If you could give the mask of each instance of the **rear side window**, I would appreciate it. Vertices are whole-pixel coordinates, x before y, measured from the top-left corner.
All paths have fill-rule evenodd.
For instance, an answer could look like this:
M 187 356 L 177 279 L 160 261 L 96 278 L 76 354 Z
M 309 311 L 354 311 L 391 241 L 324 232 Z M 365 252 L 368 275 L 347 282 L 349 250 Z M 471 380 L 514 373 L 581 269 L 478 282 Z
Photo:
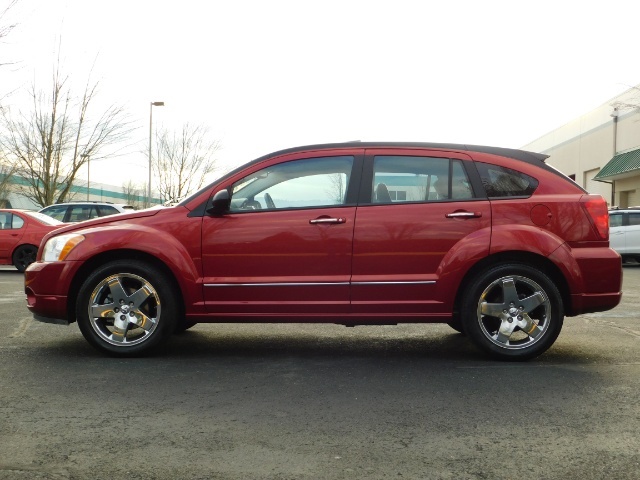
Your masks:
M 70 208 L 69 221 L 72 222 L 79 222 L 87 220 L 94 218 L 98 216 L 95 206 L 78 205 Z
M 0 212 L 0 229 L 8 229 L 12 228 L 11 225 L 12 213 L 6 212 Z
M 477 162 L 476 164 L 481 177 L 482 183 L 489 198 L 518 197 L 527 197 L 533 194 L 538 185 L 538 181 L 534 178 L 521 172 L 507 168 L 481 162 Z
M 631 226 L 635 226 L 640 225 L 640 213 L 629 213 L 628 218 L 628 224 Z
M 461 161 L 444 158 L 403 156 L 375 156 L 374 161 L 371 203 L 423 202 L 449 200 L 461 200 L 474 198 L 470 183 Z
M 21 217 L 17 215 L 13 215 L 12 221 L 11 225 L 12 229 L 17 229 L 22 228 L 23 224 L 24 226 L 24 221 Z

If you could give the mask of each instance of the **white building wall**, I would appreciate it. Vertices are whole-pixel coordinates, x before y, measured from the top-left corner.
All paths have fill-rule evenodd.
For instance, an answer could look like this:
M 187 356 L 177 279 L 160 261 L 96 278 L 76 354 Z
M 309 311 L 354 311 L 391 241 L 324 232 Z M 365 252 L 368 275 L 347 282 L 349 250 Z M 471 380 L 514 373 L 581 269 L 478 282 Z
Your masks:
M 522 149 L 551 155 L 547 162 L 567 175 L 574 175 L 577 183 L 592 193 L 600 194 L 611 204 L 612 185 L 607 183 L 593 181 L 593 177 L 616 154 L 640 148 L 640 108 L 619 107 L 617 119 L 613 115 L 615 106 L 622 104 L 640 104 L 640 84 L 593 110 L 525 145 Z M 619 192 L 640 189 L 640 175 L 633 178 L 617 182 L 614 204 L 619 204 Z

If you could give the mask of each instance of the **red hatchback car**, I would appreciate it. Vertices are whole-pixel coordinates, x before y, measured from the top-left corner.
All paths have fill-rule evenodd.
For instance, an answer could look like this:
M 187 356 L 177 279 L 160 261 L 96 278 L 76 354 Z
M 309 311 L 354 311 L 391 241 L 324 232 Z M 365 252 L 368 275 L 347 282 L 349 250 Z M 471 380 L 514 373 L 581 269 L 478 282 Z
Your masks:
M 535 357 L 549 348 L 560 333 L 564 317 L 614 308 L 621 299 L 621 259 L 609 246 L 607 205 L 601 196 L 592 195 L 545 163 L 545 155 L 509 149 L 447 144 L 395 143 L 344 143 L 293 148 L 264 156 L 226 175 L 174 207 L 140 211 L 65 227 L 45 237 L 36 261 L 26 270 L 25 285 L 28 307 L 39 321 L 67 324 L 76 321 L 86 339 L 97 348 L 115 355 L 137 355 L 159 345 L 166 338 L 199 322 L 328 322 L 351 326 L 444 322 L 468 336 L 475 345 L 497 358 L 519 360 Z
M 60 227 L 62 223 L 45 215 L 34 212 L 12 209 L 0 209 L 0 264 L 7 265 L 14 265 L 22 273 L 29 264 L 35 261 L 38 247 L 45 234 Z

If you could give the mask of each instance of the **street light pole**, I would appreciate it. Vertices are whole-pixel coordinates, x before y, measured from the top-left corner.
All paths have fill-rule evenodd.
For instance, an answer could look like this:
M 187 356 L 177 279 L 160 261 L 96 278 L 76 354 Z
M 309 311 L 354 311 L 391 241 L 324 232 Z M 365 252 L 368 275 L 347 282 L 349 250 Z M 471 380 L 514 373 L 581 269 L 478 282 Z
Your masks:
M 149 208 L 151 205 L 151 190 L 152 168 L 152 114 L 154 106 L 164 106 L 164 102 L 160 101 L 155 102 L 150 102 L 150 110 L 149 133 L 149 140 L 148 171 L 148 182 L 147 197 L 147 201 Z
M 87 158 L 87 201 L 89 201 L 90 189 L 90 155 L 88 154 L 84 154 L 84 153 L 80 155 L 83 159 Z

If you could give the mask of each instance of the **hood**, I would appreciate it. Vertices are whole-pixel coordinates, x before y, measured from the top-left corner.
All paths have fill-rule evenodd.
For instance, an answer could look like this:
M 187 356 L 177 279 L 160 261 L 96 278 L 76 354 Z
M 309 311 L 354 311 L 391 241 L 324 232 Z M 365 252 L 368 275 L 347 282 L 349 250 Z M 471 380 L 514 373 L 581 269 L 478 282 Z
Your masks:
M 62 234 L 99 226 L 121 223 L 134 219 L 154 216 L 161 212 L 180 207 L 154 207 L 134 212 L 130 213 L 123 213 L 100 217 L 76 223 L 68 224 L 46 235 L 44 240 L 48 240 L 50 237 Z

